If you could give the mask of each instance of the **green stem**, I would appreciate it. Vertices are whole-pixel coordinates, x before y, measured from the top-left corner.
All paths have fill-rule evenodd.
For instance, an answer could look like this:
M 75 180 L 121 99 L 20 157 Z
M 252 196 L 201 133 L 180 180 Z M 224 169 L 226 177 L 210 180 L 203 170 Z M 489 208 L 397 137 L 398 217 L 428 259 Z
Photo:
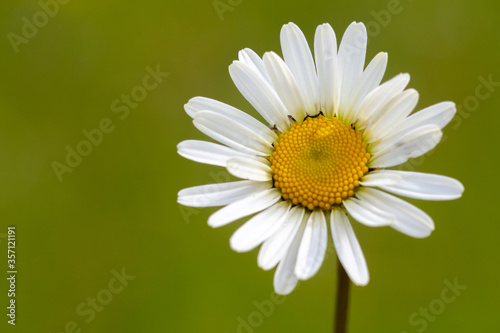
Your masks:
M 347 323 L 348 308 L 349 298 L 350 280 L 346 272 L 341 263 L 337 258 L 338 273 L 336 307 L 335 312 L 334 333 L 346 333 Z

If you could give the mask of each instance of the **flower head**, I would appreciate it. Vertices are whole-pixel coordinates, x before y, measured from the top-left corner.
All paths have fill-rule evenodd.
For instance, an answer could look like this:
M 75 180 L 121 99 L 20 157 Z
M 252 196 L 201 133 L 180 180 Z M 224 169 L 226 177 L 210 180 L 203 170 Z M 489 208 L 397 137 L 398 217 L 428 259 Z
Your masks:
M 274 281 L 276 293 L 289 294 L 299 281 L 309 279 L 318 271 L 324 259 L 328 242 L 328 223 L 338 257 L 352 281 L 358 285 L 366 285 L 369 280 L 367 265 L 347 215 L 360 223 L 371 227 L 389 226 L 407 235 L 417 238 L 428 237 L 434 228 L 433 220 L 424 211 L 391 194 L 426 200 L 449 200 L 459 198 L 464 189 L 460 182 L 445 176 L 387 169 L 424 154 L 435 147 L 442 137 L 442 129 L 456 113 L 454 102 L 442 102 L 412 114 L 419 98 L 415 89 L 405 89 L 409 82 L 409 74 L 400 74 L 381 84 L 387 63 L 387 53 L 380 53 L 364 68 L 367 37 L 365 25 L 353 22 L 347 29 L 337 50 L 336 35 L 329 24 L 318 25 L 314 41 L 314 59 L 303 33 L 295 24 L 289 23 L 281 29 L 281 42 L 284 60 L 275 53 L 269 51 L 261 58 L 249 48 L 240 51 L 238 60 L 229 66 L 229 72 L 237 88 L 266 121 L 266 125 L 238 109 L 208 98 L 194 97 L 184 107 L 199 130 L 220 143 L 190 140 L 178 144 L 178 154 L 195 161 L 224 167 L 233 175 L 244 180 L 189 188 L 179 191 L 178 203 L 196 207 L 225 206 L 210 216 L 208 222 L 211 227 L 219 227 L 256 213 L 234 233 L 230 240 L 231 247 L 238 252 L 249 251 L 262 244 L 258 257 L 258 266 L 267 270 L 277 266 Z

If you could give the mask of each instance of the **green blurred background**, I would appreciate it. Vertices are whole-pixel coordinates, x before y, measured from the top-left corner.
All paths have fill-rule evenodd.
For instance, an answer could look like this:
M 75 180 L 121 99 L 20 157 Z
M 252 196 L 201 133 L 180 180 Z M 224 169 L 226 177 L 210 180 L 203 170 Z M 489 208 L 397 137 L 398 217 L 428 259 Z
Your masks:
M 412 201 L 434 218 L 437 230 L 427 239 L 417 241 L 388 228 L 375 229 L 353 224 L 368 262 L 371 280 L 367 287 L 353 287 L 350 314 L 350 332 L 492 332 L 498 330 L 499 269 L 498 140 L 500 85 L 485 87 L 480 78 L 500 82 L 500 30 L 498 26 L 498 1 L 302 1 L 272 2 L 261 0 L 181 1 L 66 1 L 54 16 L 45 21 L 38 1 L 6 1 L 1 5 L 0 82 L 0 214 L 1 322 L 1 332 L 292 332 L 331 332 L 336 278 L 335 258 L 329 256 L 319 273 L 263 314 L 256 304 L 270 299 L 274 271 L 264 272 L 256 266 L 257 250 L 241 255 L 230 250 L 228 239 L 241 222 L 213 230 L 205 223 L 213 209 L 182 208 L 176 203 L 177 191 L 186 187 L 230 179 L 224 170 L 187 161 L 176 154 L 176 143 L 186 139 L 203 139 L 183 110 L 183 104 L 197 95 L 215 98 L 257 115 L 233 85 L 226 69 L 241 48 L 250 47 L 261 55 L 271 49 L 280 53 L 279 28 L 291 20 L 300 26 L 311 44 L 316 26 L 328 21 L 340 37 L 351 21 L 364 21 L 370 33 L 368 60 L 382 50 L 390 54 L 385 80 L 401 72 L 411 73 L 410 86 L 421 93 L 418 109 L 445 100 L 454 100 L 462 111 L 445 130 L 446 138 L 434 152 L 404 167 L 456 177 L 466 186 L 462 200 L 447 202 Z M 65 163 L 67 145 L 75 149 L 85 137 L 82 131 L 96 129 L 106 117 L 113 128 L 71 172 L 64 172 L 60 182 L 53 168 L 53 162 Z M 17 326 L 7 325 L 6 232 L 9 225 L 17 226 Z M 157 66 L 168 75 L 129 111 L 113 112 L 112 103 L 124 94 L 140 93 L 144 77 Z M 440 301 L 447 282 L 456 280 L 467 287 L 450 304 Z M 34 14 L 40 26 L 33 37 L 12 44 L 13 33 L 22 38 L 23 16 L 32 22 Z M 120 286 L 112 277 L 124 268 L 130 280 L 114 295 L 107 290 Z M 91 314 L 89 300 L 98 297 L 106 304 Z M 429 320 L 418 312 L 431 306 Z

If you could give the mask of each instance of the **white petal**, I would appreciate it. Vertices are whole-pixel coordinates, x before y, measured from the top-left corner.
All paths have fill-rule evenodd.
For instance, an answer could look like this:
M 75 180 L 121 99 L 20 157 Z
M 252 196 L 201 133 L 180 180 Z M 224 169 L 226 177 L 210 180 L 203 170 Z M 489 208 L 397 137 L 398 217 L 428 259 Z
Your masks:
M 416 129 L 408 133 L 403 134 L 399 137 L 395 137 L 390 140 L 383 140 L 378 144 L 373 146 L 372 151 L 374 158 L 369 162 L 369 166 L 373 168 L 383 168 L 398 165 L 405 162 L 410 158 L 416 158 L 426 153 L 432 149 L 438 144 L 442 137 L 442 133 L 439 127 L 432 125 L 428 125 Z
M 261 58 L 252 50 L 248 48 L 246 48 L 238 52 L 238 59 L 242 62 L 243 62 L 250 67 L 256 72 L 260 74 L 266 81 L 270 82 L 270 80 L 265 68 L 264 64 Z
M 269 124 L 274 125 L 282 132 L 286 131 L 289 127 L 288 116 L 286 108 L 283 104 L 273 87 L 249 66 L 239 61 L 234 61 L 229 67 L 230 76 L 240 92 L 261 115 Z
M 315 47 L 314 51 L 318 78 L 321 109 L 324 113 L 326 117 L 330 118 L 334 115 L 335 111 L 338 107 L 338 103 L 340 94 L 340 80 L 338 68 L 337 55 L 337 43 L 334 31 L 329 24 L 322 24 L 317 27 L 315 35 L 314 47 Z
M 401 181 L 402 177 L 396 173 L 388 172 L 393 170 L 376 170 L 368 173 L 364 175 L 362 179 L 360 179 L 360 184 L 364 186 L 375 187 L 394 185 Z
M 402 92 L 409 82 L 410 78 L 409 74 L 399 74 L 390 80 L 385 82 L 381 85 L 371 91 L 363 100 L 358 109 L 354 110 L 355 114 L 353 120 L 356 124 L 356 128 L 364 128 L 367 122 L 371 123 L 379 118 L 378 117 L 384 113 L 386 105 L 396 96 Z
M 264 242 L 259 252 L 258 259 L 258 266 L 265 270 L 268 270 L 274 267 L 285 255 L 292 241 L 304 219 L 305 209 L 298 206 L 296 206 L 291 209 L 286 221 L 285 221 L 280 230 Z
M 388 226 L 393 222 L 394 216 L 380 209 L 376 206 L 372 205 L 368 202 L 351 197 L 344 201 L 344 206 L 348 212 L 354 219 L 363 224 L 372 227 Z
M 297 257 L 297 261 L 295 269 L 295 275 L 301 280 L 305 280 L 310 278 L 316 274 L 323 262 L 327 248 L 328 236 L 326 221 L 325 216 L 322 210 L 314 210 L 309 218 L 302 237 Z
M 369 281 L 369 275 L 366 261 L 361 248 L 350 223 L 345 213 L 340 210 L 332 210 L 330 223 L 332 236 L 335 248 L 340 262 L 346 271 L 353 283 L 359 286 L 365 286 Z
M 275 204 L 271 207 L 263 211 L 249 220 L 244 224 L 234 233 L 230 239 L 230 244 L 232 249 L 238 252 L 246 252 L 252 250 L 274 234 L 280 229 L 287 216 L 291 206 L 290 202 L 282 201 Z
M 417 91 L 413 89 L 408 89 L 392 99 L 386 107 L 386 112 L 379 119 L 374 121 L 367 129 L 364 135 L 367 141 L 368 142 L 372 142 L 385 136 L 385 137 L 390 136 L 386 133 L 393 133 L 399 129 L 401 123 L 413 110 L 417 104 L 419 95 Z
M 178 203 L 186 206 L 197 207 L 202 207 L 223 206 L 245 198 L 255 193 L 261 192 L 272 187 L 270 182 L 238 181 L 235 182 L 221 183 L 197 186 L 181 190 L 178 194 Z
M 226 165 L 228 172 L 234 176 L 239 178 L 257 181 L 268 181 L 272 180 L 272 172 L 269 161 L 261 158 L 239 157 L 235 157 L 228 160 Z
M 358 83 L 363 71 L 365 61 L 367 41 L 367 32 L 363 23 L 352 22 L 347 28 L 343 36 L 339 47 L 338 58 L 338 64 L 341 77 L 341 86 L 340 111 L 341 115 L 352 103 L 352 99 L 356 86 Z
M 301 30 L 293 23 L 290 23 L 283 26 L 280 33 L 281 45 L 284 59 L 293 74 L 302 94 L 302 98 L 306 105 L 308 114 L 313 115 L 317 114 L 320 106 L 319 99 L 318 79 L 316 73 L 313 58 L 306 39 Z
M 228 117 L 211 111 L 200 111 L 195 116 L 193 123 L 201 132 L 218 141 L 239 151 L 252 155 L 269 156 L 272 152 L 272 147 L 264 138 L 260 137 L 257 133 L 253 132 L 248 128 Z
M 442 102 L 426 108 L 413 114 L 402 122 L 398 128 L 397 133 L 405 132 L 414 128 L 420 127 L 428 125 L 435 125 L 442 129 L 451 121 L 456 112 L 456 108 L 454 102 Z
M 303 232 L 305 227 L 305 223 L 301 223 L 300 227 L 292 241 L 284 257 L 280 262 L 276 270 L 273 281 L 274 287 L 276 293 L 282 295 L 286 295 L 290 293 L 296 287 L 298 280 L 294 272 L 294 268 L 295 268 L 298 250 L 300 245 Z
M 212 227 L 219 227 L 235 221 L 239 219 L 261 211 L 269 207 L 278 201 L 281 197 L 281 192 L 273 188 L 255 193 L 241 200 L 232 203 L 220 209 L 211 215 L 208 220 L 208 224 Z
M 428 200 L 452 200 L 461 197 L 464 190 L 463 185 L 458 181 L 452 178 L 440 175 L 392 170 L 381 170 L 372 172 L 364 177 L 361 183 L 363 186 L 378 187 L 384 190 L 395 194 L 417 199 Z
M 266 141 L 271 144 L 277 141 L 277 135 L 272 130 L 262 123 L 248 114 L 231 106 L 213 99 L 202 97 L 193 97 L 185 106 L 186 111 L 193 119 L 197 112 L 204 111 L 210 111 L 218 113 L 232 119 L 232 120 L 237 122 L 248 128 Z
M 283 60 L 274 52 L 266 52 L 264 56 L 263 60 L 272 83 L 276 91 L 286 107 L 288 111 L 295 120 L 299 122 L 303 120 L 306 116 L 304 103 L 301 97 L 299 89 L 295 80 L 290 70 Z
M 385 73 L 387 65 L 388 57 L 386 52 L 380 52 L 371 61 L 363 72 L 360 78 L 354 93 L 352 100 L 352 105 L 349 106 L 347 111 L 351 110 L 355 110 L 359 107 L 361 103 L 368 93 L 369 93 L 374 89 L 379 86 L 382 79 Z
M 247 155 L 228 147 L 210 142 L 195 140 L 186 140 L 181 142 L 177 146 L 177 148 L 179 155 L 196 162 L 225 167 L 228 159 L 239 156 L 247 156 Z
M 360 191 L 358 191 L 357 195 L 362 201 L 365 200 L 374 206 L 390 214 L 394 215 L 394 220 L 391 225 L 391 227 L 409 236 L 416 238 L 423 238 L 429 236 L 434 229 L 434 223 L 430 217 L 423 211 L 405 201 L 381 191 L 367 187 L 362 187 Z

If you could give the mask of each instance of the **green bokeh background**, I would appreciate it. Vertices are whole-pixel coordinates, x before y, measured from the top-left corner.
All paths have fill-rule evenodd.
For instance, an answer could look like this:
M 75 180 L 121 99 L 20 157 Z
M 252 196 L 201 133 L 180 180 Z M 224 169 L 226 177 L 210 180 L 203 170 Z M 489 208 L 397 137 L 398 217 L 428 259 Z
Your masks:
M 270 299 L 274 271 L 264 272 L 256 264 L 257 250 L 239 255 L 230 249 L 228 239 L 241 222 L 215 230 L 207 226 L 206 219 L 215 209 L 184 209 L 176 203 L 177 191 L 185 187 L 230 179 L 224 170 L 187 161 L 176 154 L 176 144 L 185 139 L 203 139 L 182 109 L 190 97 L 201 95 L 224 101 L 258 116 L 233 85 L 226 69 L 241 48 L 250 47 L 260 54 L 271 49 L 280 53 L 279 29 L 291 20 L 300 26 L 311 44 L 316 26 L 329 21 L 339 38 L 352 20 L 370 23 L 369 59 L 382 50 L 389 52 L 389 63 L 384 81 L 401 72 L 411 73 L 410 87 L 420 91 L 419 109 L 446 99 L 462 105 L 473 100 L 480 76 L 500 82 L 498 14 L 500 7 L 497 1 L 418 1 L 402 0 L 384 24 L 376 19 L 378 12 L 392 8 L 393 1 L 295 1 L 233 0 L 229 10 L 219 17 L 212 1 L 70 1 L 16 53 L 6 35 L 10 32 L 21 34 L 22 17 L 31 18 L 41 9 L 37 1 L 6 1 L 0 8 L 0 189 L 0 212 L 1 324 L 1 332 L 65 332 L 66 324 L 73 321 L 84 332 L 238 332 L 239 318 L 257 320 L 255 303 Z M 464 110 L 445 130 L 446 139 L 432 153 L 409 164 L 421 171 L 449 175 L 462 181 L 466 189 L 462 200 L 447 202 L 411 201 L 429 213 L 436 222 L 436 231 L 427 239 L 415 240 L 388 228 L 371 228 L 353 224 L 369 265 L 371 280 L 367 287 L 353 287 L 350 314 L 350 332 L 416 332 L 424 325 L 412 326 L 408 317 L 440 299 L 447 279 L 468 287 L 433 320 L 427 320 L 426 332 L 492 332 L 498 330 L 499 286 L 498 140 L 500 87 L 469 111 Z M 316 275 L 295 290 L 251 331 L 256 332 L 331 332 L 336 278 L 335 258 L 330 256 Z M 95 129 L 103 118 L 110 118 L 115 128 L 60 183 L 51 165 L 55 161 L 64 163 L 67 145 L 74 148 L 84 137 L 81 131 Z M 142 83 L 147 68 L 157 66 L 170 74 L 123 120 L 110 109 L 113 101 Z M 75 311 L 79 305 L 108 286 L 113 271 L 123 269 L 135 278 L 89 323 Z M 18 270 L 17 293 L 17 326 L 7 325 L 6 241 L 4 237 L 8 225 L 16 225 Z

